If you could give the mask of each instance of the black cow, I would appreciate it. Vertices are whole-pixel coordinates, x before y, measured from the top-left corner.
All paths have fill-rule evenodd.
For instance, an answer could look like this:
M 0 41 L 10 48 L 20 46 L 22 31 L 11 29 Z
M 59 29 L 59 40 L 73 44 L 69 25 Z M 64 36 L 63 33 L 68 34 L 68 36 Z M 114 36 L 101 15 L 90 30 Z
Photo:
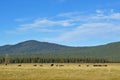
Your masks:
M 54 64 L 51 64 L 51 66 L 54 66 Z
M 21 65 L 18 65 L 19 68 Z

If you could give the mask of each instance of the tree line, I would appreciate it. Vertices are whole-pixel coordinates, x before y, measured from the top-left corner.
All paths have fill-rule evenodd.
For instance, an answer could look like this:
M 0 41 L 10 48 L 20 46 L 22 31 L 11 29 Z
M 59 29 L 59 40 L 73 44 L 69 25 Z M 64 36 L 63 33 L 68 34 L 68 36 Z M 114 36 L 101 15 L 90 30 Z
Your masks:
M 0 61 L 1 65 L 3 63 L 7 64 L 10 63 L 110 63 L 114 62 L 112 63 L 116 62 L 118 61 L 116 61 L 103 58 L 99 58 L 87 57 L 80 57 L 82 58 L 78 57 L 80 58 L 76 57 L 17 57 L 11 58 L 7 56 L 5 57 L 0 58 Z

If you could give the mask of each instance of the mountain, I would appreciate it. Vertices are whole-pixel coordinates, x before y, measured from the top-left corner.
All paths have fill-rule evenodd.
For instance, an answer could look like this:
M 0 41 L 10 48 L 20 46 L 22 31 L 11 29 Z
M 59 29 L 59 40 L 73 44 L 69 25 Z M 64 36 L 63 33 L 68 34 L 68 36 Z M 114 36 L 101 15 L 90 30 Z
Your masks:
M 67 46 L 51 43 L 45 42 L 41 42 L 33 40 L 29 40 L 29 41 L 22 42 L 14 45 L 10 45 L 0 46 L 0 55 L 7 54 L 12 54 L 13 56 L 15 55 L 19 55 L 34 56 L 54 56 L 52 57 L 56 56 L 69 57 L 67 56 L 72 57 L 96 57 L 109 58 L 120 59 L 120 42 L 116 42 L 103 45 L 98 46 L 84 47 L 73 47 Z
M 25 53 L 29 53 L 44 52 L 52 52 L 68 49 L 73 47 L 71 47 L 65 46 L 51 43 L 45 42 L 41 42 L 33 40 L 29 40 L 29 41 L 22 42 L 14 45 L 9 45 L 1 46 L 0 49 L 0 54 L 4 54 L 8 53 L 6 54 L 17 53 L 22 53 L 20 54 Z

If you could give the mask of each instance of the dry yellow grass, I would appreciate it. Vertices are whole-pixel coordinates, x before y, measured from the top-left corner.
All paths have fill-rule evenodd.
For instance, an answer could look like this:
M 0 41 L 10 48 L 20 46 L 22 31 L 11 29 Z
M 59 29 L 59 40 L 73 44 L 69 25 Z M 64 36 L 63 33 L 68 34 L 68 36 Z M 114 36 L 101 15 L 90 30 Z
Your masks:
M 120 80 L 120 64 L 106 64 L 109 66 L 105 67 L 93 67 L 93 64 L 81 64 L 80 63 L 81 67 L 77 66 L 80 64 L 62 64 L 65 66 L 55 66 L 51 67 L 50 64 L 43 64 L 43 66 L 42 67 L 38 66 L 41 64 L 37 64 L 37 66 L 32 66 L 35 64 L 22 64 L 22 66 L 18 67 L 18 64 L 10 64 L 6 66 L 1 64 L 0 67 L 0 80 Z M 89 67 L 85 66 L 87 65 L 91 65 Z

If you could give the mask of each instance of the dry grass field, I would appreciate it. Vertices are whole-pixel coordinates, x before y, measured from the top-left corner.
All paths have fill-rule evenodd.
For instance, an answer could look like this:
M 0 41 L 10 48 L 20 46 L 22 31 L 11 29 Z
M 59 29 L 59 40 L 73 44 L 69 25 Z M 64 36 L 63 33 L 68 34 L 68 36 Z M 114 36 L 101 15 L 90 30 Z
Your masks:
M 98 66 L 96 67 L 92 66 L 96 64 L 61 64 L 59 63 L 58 65 L 57 63 L 52 66 L 50 65 L 52 64 L 20 64 L 22 65 L 16 64 L 8 64 L 7 66 L 2 64 L 0 64 L 0 80 L 120 80 L 120 64 L 107 64 L 107 66 Z M 101 65 L 99 64 L 97 64 L 97 65 Z

